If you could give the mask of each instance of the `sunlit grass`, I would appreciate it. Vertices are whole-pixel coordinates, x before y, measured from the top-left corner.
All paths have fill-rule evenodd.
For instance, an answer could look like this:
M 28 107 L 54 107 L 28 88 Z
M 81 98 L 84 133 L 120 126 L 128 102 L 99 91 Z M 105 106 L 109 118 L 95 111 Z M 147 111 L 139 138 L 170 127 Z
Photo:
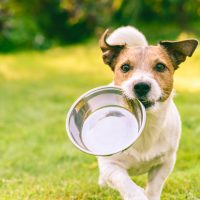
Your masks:
M 100 74 L 110 81 L 112 78 L 112 72 L 108 67 L 103 64 L 101 57 L 101 53 L 97 43 L 95 44 L 90 44 L 73 46 L 66 48 L 61 48 L 57 47 L 44 52 L 28 52 L 28 57 L 26 52 L 17 53 L 14 55 L 1 55 L 0 58 L 1 61 L 0 66 L 0 75 L 3 79 L 8 80 L 33 79 L 42 79 L 50 74 L 67 73 L 65 74 L 74 73 L 78 74 L 81 73 L 87 73 L 90 78 L 94 77 L 89 75 L 95 75 L 96 79 L 96 74 Z M 199 62 L 200 58 L 200 47 L 195 52 L 192 58 L 187 58 L 186 62 L 182 63 L 179 68 L 175 73 L 175 89 L 183 91 L 193 91 L 200 90 L 200 66 Z M 183 36 L 179 37 L 183 39 Z
M 186 91 L 200 91 L 200 47 L 198 47 L 191 58 L 187 58 L 187 60 L 183 63 L 181 64 L 179 69 L 175 72 L 175 87 L 177 90 Z
M 61 48 L 58 47 L 42 52 L 29 51 L 10 54 L 0 55 L 0 103 L 1 107 L 0 112 L 0 199 L 10 200 L 17 199 L 60 199 L 72 200 L 81 199 L 87 200 L 90 199 L 103 200 L 120 199 L 118 193 L 110 189 L 102 189 L 97 185 L 98 169 L 95 157 L 87 155 L 78 151 L 69 141 L 66 135 L 65 126 L 65 119 L 67 111 L 75 99 L 84 92 L 92 88 L 109 83 L 112 79 L 112 73 L 110 69 L 104 65 L 101 59 L 101 53 L 96 42 L 87 44 Z M 199 105 L 200 99 L 200 89 L 199 85 L 200 69 L 199 65 L 200 61 L 200 53 L 198 48 L 193 57 L 188 59 L 176 72 L 175 83 L 177 90 L 177 94 L 175 100 L 181 113 L 183 124 L 183 132 L 181 140 L 177 163 L 174 171 L 167 182 L 163 194 L 162 199 L 193 199 L 200 198 L 200 163 L 200 153 L 199 149 L 200 143 L 200 109 Z M 132 177 L 139 183 L 144 185 L 145 177 Z

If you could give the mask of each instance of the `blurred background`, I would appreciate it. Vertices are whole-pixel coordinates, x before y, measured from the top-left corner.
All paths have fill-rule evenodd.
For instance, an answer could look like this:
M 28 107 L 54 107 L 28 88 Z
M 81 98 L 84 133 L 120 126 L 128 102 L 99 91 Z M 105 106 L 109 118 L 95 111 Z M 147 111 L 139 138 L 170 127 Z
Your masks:
M 98 44 L 99 36 L 109 27 L 114 28 L 124 25 L 133 25 L 143 32 L 151 44 L 155 44 L 161 40 L 178 40 L 190 38 L 200 39 L 200 0 L 73 0 L 0 0 L 0 200 L 41 200 L 120 200 L 119 194 L 111 189 L 99 187 L 97 183 L 98 177 L 98 169 L 96 158 L 82 153 L 73 146 L 66 135 L 65 122 L 67 111 L 75 100 L 83 93 L 95 87 L 108 84 L 112 81 L 113 73 L 103 62 Z M 172 174 L 167 181 L 161 199 L 166 200 L 172 199 L 179 200 L 195 200 L 200 199 L 200 108 L 200 48 L 198 47 L 193 56 L 185 61 L 175 73 L 175 83 L 176 94 L 174 99 L 181 115 L 182 121 L 182 135 L 175 168 Z M 147 177 L 144 175 L 139 177 L 132 177 L 140 186 L 145 186 Z
M 29 48 L 36 49 L 46 49 L 56 44 L 65 45 L 85 41 L 99 35 L 106 27 L 117 27 L 121 25 L 134 25 L 143 30 L 149 39 L 155 41 L 158 37 L 172 39 L 183 31 L 196 34 L 200 33 L 200 2 L 199 0 L 127 0 L 100 0 L 96 1 L 90 0 L 32 0 L 28 1 L 24 0 L 1 0 L 0 5 L 0 51 L 9 51 L 15 49 Z

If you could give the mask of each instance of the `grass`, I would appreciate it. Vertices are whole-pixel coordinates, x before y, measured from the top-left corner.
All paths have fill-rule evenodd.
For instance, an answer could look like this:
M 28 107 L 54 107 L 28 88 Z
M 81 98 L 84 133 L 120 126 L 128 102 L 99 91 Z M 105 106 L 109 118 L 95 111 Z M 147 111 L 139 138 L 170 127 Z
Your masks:
M 63 48 L 54 48 L 44 52 L 37 52 L 31 51 L 0 55 L 0 153 L 0 200 L 20 200 L 24 199 L 45 200 L 69 200 L 103 200 L 120 199 L 119 194 L 111 189 L 108 188 L 104 189 L 99 188 L 97 184 L 98 174 L 98 167 L 95 157 L 84 154 L 77 150 L 69 141 L 66 135 L 65 126 L 65 119 L 68 109 L 76 98 L 84 92 L 94 87 L 107 84 L 112 80 L 112 74 L 109 68 L 105 67 L 101 59 L 101 54 L 97 44 L 91 43 L 83 45 L 79 45 Z M 191 200 L 200 198 L 200 114 L 200 80 L 199 82 L 200 72 L 199 64 L 200 60 L 200 53 L 198 49 L 194 56 L 186 61 L 177 72 L 175 85 L 177 89 L 177 93 L 175 100 L 182 116 L 183 126 L 183 131 L 176 165 L 174 171 L 167 181 L 162 196 L 162 200 L 170 200 L 168 199 L 180 200 L 184 199 Z M 139 184 L 144 185 L 146 178 L 145 176 L 132 178 Z

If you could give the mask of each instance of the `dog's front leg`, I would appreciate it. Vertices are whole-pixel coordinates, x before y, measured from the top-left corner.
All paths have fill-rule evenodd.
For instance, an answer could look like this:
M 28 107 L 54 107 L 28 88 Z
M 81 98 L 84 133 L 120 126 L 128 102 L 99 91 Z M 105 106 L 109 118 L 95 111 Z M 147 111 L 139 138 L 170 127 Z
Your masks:
M 106 183 L 111 187 L 119 192 L 121 192 L 120 193 L 124 200 L 148 200 L 148 199 L 144 193 L 144 190 L 135 184 L 131 179 L 128 174 L 126 170 L 119 166 L 115 164 L 109 163 L 103 163 L 103 164 L 99 162 L 100 173 L 100 177 L 99 182 L 101 185 L 104 181 Z
M 147 196 L 149 200 L 160 200 L 160 198 L 163 186 L 168 176 L 172 171 L 175 163 L 176 157 L 176 155 L 172 155 L 167 161 L 166 160 L 163 164 L 153 168 L 149 171 L 148 176 L 148 182 L 147 186 L 146 191 L 145 190 Z

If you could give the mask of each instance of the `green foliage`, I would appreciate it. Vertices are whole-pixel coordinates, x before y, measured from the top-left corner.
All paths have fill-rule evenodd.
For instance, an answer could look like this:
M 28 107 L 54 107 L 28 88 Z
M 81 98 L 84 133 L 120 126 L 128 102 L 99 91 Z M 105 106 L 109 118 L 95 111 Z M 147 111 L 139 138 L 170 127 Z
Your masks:
M 76 43 L 87 39 L 102 32 L 106 27 L 115 27 L 123 25 L 138 25 L 149 26 L 154 24 L 158 24 L 158 27 L 162 27 L 172 25 L 182 30 L 186 30 L 198 34 L 200 30 L 196 24 L 200 23 L 200 2 L 193 0 L 139 0 L 101 0 L 97 1 L 91 0 L 31 0 L 2 0 L 0 3 L 0 51 L 9 51 L 13 49 L 31 48 L 40 49 L 45 49 L 55 44 L 63 44 Z

